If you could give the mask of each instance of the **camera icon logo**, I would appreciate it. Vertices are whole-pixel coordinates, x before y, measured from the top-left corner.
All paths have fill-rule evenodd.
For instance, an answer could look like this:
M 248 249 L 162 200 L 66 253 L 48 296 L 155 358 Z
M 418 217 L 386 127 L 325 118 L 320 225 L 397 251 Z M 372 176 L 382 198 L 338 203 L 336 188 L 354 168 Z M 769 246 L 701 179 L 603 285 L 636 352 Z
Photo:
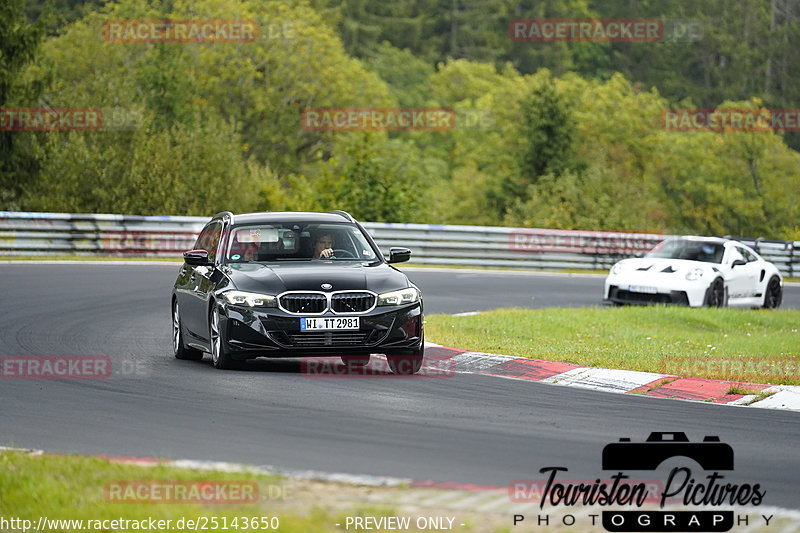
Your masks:
M 654 470 L 664 461 L 673 457 L 686 457 L 694 460 L 705 470 L 734 470 L 734 453 L 731 446 L 720 441 L 719 436 L 705 436 L 702 442 L 691 442 L 683 432 L 652 432 L 644 442 L 631 442 L 631 438 L 620 438 L 618 442 L 607 444 L 604 448 L 602 454 L 602 469 L 607 470 Z

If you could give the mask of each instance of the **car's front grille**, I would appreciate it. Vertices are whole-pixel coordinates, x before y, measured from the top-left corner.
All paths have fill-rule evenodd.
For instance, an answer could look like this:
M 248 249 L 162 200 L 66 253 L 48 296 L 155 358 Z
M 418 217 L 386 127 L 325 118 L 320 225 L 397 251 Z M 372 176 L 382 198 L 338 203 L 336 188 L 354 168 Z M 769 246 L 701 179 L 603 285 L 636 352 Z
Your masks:
M 289 334 L 288 337 L 291 345 L 299 347 L 338 346 L 356 346 L 366 344 L 368 334 L 356 332 L 333 332 L 304 333 L 302 334 Z
M 349 293 L 339 293 L 332 295 L 332 305 L 333 311 L 338 313 L 365 312 L 372 308 L 375 304 L 376 297 L 374 294 L 365 292 L 353 292 Z
M 654 294 L 629 291 L 612 286 L 609 296 L 611 300 L 623 303 L 657 303 L 670 304 L 689 305 L 688 296 L 685 291 L 672 291 L 669 293 L 660 293 Z
M 295 293 L 291 294 L 286 294 L 280 297 L 280 304 L 288 313 L 307 314 L 315 314 L 325 312 L 327 305 L 327 299 L 325 295 L 312 293 Z
M 617 290 L 617 297 L 622 300 L 640 302 L 665 303 L 671 303 L 671 297 L 667 294 L 655 294 L 634 292 L 623 290 Z

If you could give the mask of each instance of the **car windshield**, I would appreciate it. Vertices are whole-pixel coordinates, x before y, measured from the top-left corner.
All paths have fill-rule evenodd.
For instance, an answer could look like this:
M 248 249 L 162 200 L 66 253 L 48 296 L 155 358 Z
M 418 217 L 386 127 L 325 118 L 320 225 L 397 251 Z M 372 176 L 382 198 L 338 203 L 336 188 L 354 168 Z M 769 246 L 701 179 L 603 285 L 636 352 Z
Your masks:
M 225 257 L 227 263 L 268 262 L 309 261 L 318 261 L 322 264 L 330 264 L 334 262 L 352 261 L 371 263 L 379 260 L 379 256 L 356 225 L 347 223 L 305 223 L 301 222 L 281 223 L 272 222 L 237 226 L 232 228 Z
M 724 251 L 724 246 L 720 243 L 711 242 L 686 239 L 669 239 L 659 244 L 644 257 L 657 258 L 682 259 L 712 263 L 721 263 Z

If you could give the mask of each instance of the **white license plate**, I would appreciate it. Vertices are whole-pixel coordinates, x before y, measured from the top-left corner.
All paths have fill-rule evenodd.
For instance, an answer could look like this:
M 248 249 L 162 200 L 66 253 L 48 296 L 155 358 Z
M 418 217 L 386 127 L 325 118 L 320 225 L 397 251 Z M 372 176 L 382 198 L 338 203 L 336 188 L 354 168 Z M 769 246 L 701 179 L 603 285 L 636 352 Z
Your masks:
M 633 292 L 641 293 L 656 294 L 658 291 L 656 287 L 646 286 L 632 285 L 628 285 L 628 291 Z
M 360 327 L 360 317 L 310 317 L 308 318 L 300 318 L 300 331 L 338 330 L 358 330 Z

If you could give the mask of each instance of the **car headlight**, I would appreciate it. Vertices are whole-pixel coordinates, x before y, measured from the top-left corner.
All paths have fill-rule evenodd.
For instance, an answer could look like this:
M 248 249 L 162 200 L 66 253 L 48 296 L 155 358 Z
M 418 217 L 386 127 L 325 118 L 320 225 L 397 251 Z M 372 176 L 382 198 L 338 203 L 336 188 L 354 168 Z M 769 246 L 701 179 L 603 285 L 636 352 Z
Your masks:
M 622 270 L 622 264 L 620 263 L 616 263 L 611 269 L 611 274 L 616 275 L 620 274 Z
M 275 296 L 244 291 L 232 290 L 222 293 L 227 302 L 234 305 L 244 305 L 252 307 L 277 307 L 277 300 Z
M 704 273 L 703 269 L 698 267 L 691 270 L 687 273 L 686 278 L 686 279 L 690 281 L 694 281 L 702 278 Z
M 384 293 L 378 295 L 378 299 L 377 306 L 393 306 L 413 303 L 419 300 L 419 291 L 413 287 Z

